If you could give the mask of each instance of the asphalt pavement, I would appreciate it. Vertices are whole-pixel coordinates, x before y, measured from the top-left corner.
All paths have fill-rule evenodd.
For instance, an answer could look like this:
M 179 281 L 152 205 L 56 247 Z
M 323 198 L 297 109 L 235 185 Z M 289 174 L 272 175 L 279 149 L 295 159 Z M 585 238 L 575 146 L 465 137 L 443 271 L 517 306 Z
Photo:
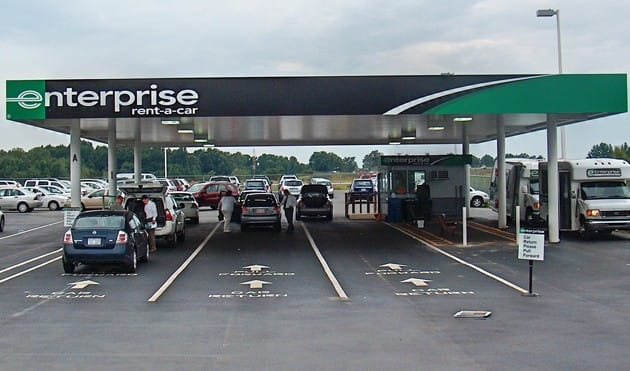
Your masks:
M 111 267 L 82 267 L 73 275 L 64 274 L 59 259 L 63 232 L 63 213 L 39 210 L 25 215 L 8 211 L 6 230 L 0 237 L 0 346 L 3 369 L 50 370 L 184 369 L 189 370 L 374 370 L 397 369 L 448 370 L 548 370 L 625 369 L 630 362 L 626 348 L 630 341 L 630 291 L 625 278 L 629 275 L 630 257 L 627 235 L 618 233 L 586 243 L 574 235 L 562 235 L 560 244 L 544 244 L 544 260 L 533 262 L 532 290 L 536 295 L 529 295 L 529 261 L 518 259 L 517 241 L 474 229 L 466 246 L 462 236 L 440 236 L 434 224 L 423 229 L 408 223 L 393 224 L 372 220 L 351 220 L 344 217 L 342 197 L 336 197 L 334 221 L 301 220 L 293 233 L 276 232 L 268 228 L 253 228 L 242 234 L 237 227 L 229 234 L 223 233 L 215 211 L 203 210 L 200 225 L 187 225 L 186 240 L 173 250 L 161 243 L 149 263 L 139 265 L 137 274 L 125 274 Z M 470 223 L 493 224 L 488 210 L 474 210 Z M 454 317 L 460 311 L 472 318 Z

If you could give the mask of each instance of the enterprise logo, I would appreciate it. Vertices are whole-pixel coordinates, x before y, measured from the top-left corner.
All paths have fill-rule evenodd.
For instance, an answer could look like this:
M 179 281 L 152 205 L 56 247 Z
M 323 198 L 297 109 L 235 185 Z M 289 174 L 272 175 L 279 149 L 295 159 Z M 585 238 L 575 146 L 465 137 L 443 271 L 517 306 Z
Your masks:
M 50 116 L 58 118 L 95 117 L 135 117 L 140 116 L 147 117 L 196 115 L 198 110 L 199 95 L 197 91 L 192 89 L 181 89 L 177 90 L 159 87 L 157 83 L 152 83 L 133 89 L 80 89 L 71 85 L 47 84 L 45 80 L 15 80 L 6 82 L 6 95 L 7 119 L 13 120 L 20 119 L 45 119 Z
M 17 103 L 21 108 L 26 109 L 34 109 L 39 108 L 42 104 L 44 100 L 43 96 L 38 92 L 34 90 L 27 90 L 22 92 L 15 98 L 8 98 L 6 99 L 8 103 Z

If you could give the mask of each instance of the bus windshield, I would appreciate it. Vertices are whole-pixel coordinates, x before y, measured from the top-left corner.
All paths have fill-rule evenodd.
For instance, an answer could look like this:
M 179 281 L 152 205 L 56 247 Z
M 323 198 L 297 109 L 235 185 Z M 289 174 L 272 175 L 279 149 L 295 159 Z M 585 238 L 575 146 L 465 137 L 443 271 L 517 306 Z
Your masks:
M 580 188 L 581 190 L 581 196 L 583 200 L 596 199 L 630 199 L 630 190 L 624 181 L 601 181 L 599 182 L 594 182 L 582 183 Z

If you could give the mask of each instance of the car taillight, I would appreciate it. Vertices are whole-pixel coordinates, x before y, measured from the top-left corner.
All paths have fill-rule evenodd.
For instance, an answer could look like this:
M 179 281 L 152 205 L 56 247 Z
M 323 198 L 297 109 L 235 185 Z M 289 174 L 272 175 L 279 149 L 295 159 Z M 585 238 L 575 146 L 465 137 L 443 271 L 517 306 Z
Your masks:
M 197 203 L 193 203 L 190 205 L 192 206 L 190 207 L 194 209 L 199 207 Z
M 278 212 L 279 214 L 280 210 L 280 206 L 274 206 L 273 208 L 274 212 Z
M 166 210 L 164 213 L 166 214 L 166 220 L 173 220 L 173 215 L 171 215 L 171 211 L 170 210 Z
M 123 244 L 127 243 L 128 237 L 127 233 L 123 231 L 119 231 L 118 234 L 116 242 L 116 244 Z
M 540 206 L 539 202 L 534 202 L 533 207 L 535 210 L 539 210 Z
M 63 242 L 64 245 L 69 244 L 73 244 L 73 239 L 72 234 L 70 230 L 69 230 L 65 232 Z
M 242 213 L 246 213 L 248 212 L 248 208 L 246 206 L 242 206 Z

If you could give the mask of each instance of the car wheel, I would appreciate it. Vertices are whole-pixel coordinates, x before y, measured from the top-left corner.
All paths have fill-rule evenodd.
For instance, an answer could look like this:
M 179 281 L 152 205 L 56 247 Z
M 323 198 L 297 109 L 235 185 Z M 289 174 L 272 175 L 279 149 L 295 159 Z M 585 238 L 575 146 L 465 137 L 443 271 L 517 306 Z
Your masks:
M 167 239 L 171 248 L 176 248 L 178 241 L 178 237 L 177 233 L 173 233 L 173 235 Z
M 27 204 L 23 202 L 17 205 L 17 209 L 20 213 L 24 213 L 29 211 L 29 208 Z
M 79 211 L 85 211 L 86 209 L 84 203 L 81 203 L 81 210 Z
M 59 208 L 59 204 L 55 201 L 51 201 L 48 205 L 49 210 L 54 211 L 58 210 Z
M 3 232 L 4 231 L 5 223 L 5 219 L 3 215 L 0 219 L 0 232 Z
M 590 240 L 592 237 L 593 233 L 587 228 L 584 217 L 582 215 L 580 218 L 579 233 L 583 240 Z
M 75 267 L 74 263 L 68 262 L 65 257 L 62 257 L 62 262 L 63 268 L 65 273 L 69 273 L 70 274 L 74 273 L 75 269 Z
M 127 273 L 135 273 L 137 268 L 137 261 L 138 261 L 137 257 L 137 253 L 135 247 L 134 247 L 132 255 L 131 263 L 127 265 Z
M 480 196 L 476 196 L 471 199 L 471 207 L 479 208 L 480 207 L 483 205 L 483 198 L 479 197 Z
M 525 219 L 526 223 L 529 225 L 533 224 L 534 219 L 533 215 L 533 211 L 531 208 L 527 208 L 526 210 Z
M 145 263 L 149 262 L 150 256 L 149 246 L 147 245 L 145 250 L 145 254 L 141 257 L 139 258 L 139 262 L 144 263 Z
M 193 218 L 192 221 L 193 224 L 199 224 L 199 217 L 195 217 L 197 218 Z

